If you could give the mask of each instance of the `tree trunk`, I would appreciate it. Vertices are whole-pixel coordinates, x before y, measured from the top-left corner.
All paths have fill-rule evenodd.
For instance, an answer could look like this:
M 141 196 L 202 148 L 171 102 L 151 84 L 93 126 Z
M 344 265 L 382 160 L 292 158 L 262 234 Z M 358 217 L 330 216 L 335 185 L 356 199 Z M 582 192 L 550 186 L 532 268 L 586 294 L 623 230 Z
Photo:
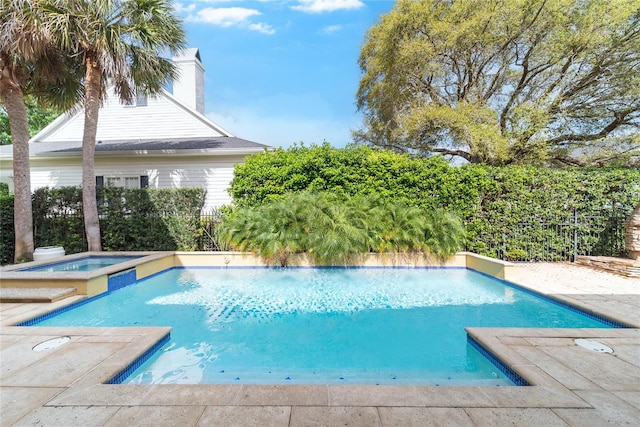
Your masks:
M 625 223 L 625 245 L 630 257 L 640 262 L 640 204 L 638 204 L 633 211 Z
M 89 251 L 101 251 L 101 241 L 99 221 L 96 198 L 96 188 L 94 166 L 94 158 L 99 111 L 100 107 L 101 87 L 102 83 L 100 66 L 94 58 L 88 56 L 86 60 L 85 98 L 82 166 L 82 192 L 84 221 Z
M 7 63 L 3 59 L 0 77 L 0 97 L 3 101 L 8 115 L 13 144 L 14 209 L 15 250 L 14 262 L 18 263 L 33 260 L 34 245 L 33 236 L 32 207 L 30 175 L 29 144 L 29 131 L 27 114 L 22 89 L 12 78 L 13 70 L 7 66 L 3 65 Z

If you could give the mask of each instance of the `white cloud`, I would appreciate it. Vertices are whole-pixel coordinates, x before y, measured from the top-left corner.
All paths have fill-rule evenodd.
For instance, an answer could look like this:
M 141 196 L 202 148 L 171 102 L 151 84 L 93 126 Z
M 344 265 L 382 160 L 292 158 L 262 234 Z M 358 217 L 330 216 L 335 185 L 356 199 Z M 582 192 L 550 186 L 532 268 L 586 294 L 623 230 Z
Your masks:
M 321 31 L 322 33 L 327 34 L 332 34 L 339 31 L 344 27 L 340 25 L 331 25 L 324 27 Z
M 346 10 L 353 9 L 357 9 L 365 5 L 361 0 L 298 0 L 299 5 L 291 6 L 291 9 L 307 13 L 320 13 L 346 9 Z
M 199 10 L 191 20 L 198 22 L 208 23 L 224 27 L 228 27 L 248 23 L 248 18 L 262 14 L 255 9 L 251 9 L 235 7 L 230 8 L 206 8 Z
M 182 13 L 190 13 L 194 11 L 196 7 L 196 5 L 192 3 L 187 5 L 183 3 L 178 2 L 172 3 L 175 10 L 178 14 Z
M 262 23 L 253 23 L 248 25 L 248 28 L 252 30 L 260 32 L 265 34 L 270 35 L 274 34 L 276 32 L 273 28 L 273 27 L 268 24 Z
M 186 21 L 206 23 L 225 28 L 232 27 L 246 28 L 250 30 L 259 32 L 264 34 L 271 35 L 276 32 L 271 25 L 262 22 L 258 23 L 252 22 L 250 18 L 262 15 L 259 10 L 239 7 L 217 8 L 208 7 L 197 11 L 194 15 L 193 13 L 194 7 L 185 8 L 181 6 L 183 11 L 189 11 L 189 15 L 185 19 Z

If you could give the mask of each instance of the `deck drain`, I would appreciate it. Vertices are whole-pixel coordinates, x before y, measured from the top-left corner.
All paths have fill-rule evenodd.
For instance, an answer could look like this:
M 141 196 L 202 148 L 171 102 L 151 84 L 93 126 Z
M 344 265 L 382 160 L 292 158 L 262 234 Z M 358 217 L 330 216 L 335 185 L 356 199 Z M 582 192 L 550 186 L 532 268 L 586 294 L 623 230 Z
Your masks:
M 60 337 L 56 337 L 45 341 L 38 344 L 31 349 L 34 351 L 40 352 L 56 348 L 70 341 L 70 336 L 62 336 Z
M 582 339 L 575 339 L 574 341 L 577 345 L 592 351 L 602 353 L 613 353 L 613 349 L 599 342 L 590 340 Z

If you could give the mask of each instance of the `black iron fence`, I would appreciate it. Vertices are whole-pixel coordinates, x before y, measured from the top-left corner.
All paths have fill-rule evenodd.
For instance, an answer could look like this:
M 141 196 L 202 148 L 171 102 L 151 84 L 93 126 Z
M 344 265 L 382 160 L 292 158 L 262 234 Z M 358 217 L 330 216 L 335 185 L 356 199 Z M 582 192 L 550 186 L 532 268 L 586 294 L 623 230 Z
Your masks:
M 467 225 L 467 240 L 465 250 L 509 261 L 572 261 L 579 255 L 610 256 L 625 256 L 624 236 L 625 232 L 625 216 L 603 216 L 583 215 L 576 212 L 571 215 L 559 218 L 534 218 L 526 222 L 512 223 L 506 217 L 503 226 L 489 228 L 493 231 L 474 230 L 471 225 Z M 116 223 L 100 218 L 104 244 L 107 250 L 172 250 L 225 251 L 231 249 L 218 238 L 216 227 L 222 217 L 218 211 L 210 211 L 192 219 L 188 232 L 180 228 L 172 232 L 174 219 L 156 215 L 147 219 L 144 226 L 129 226 L 129 218 L 122 218 Z M 50 214 L 34 223 L 35 246 L 63 245 L 69 254 L 88 250 L 81 216 L 76 213 L 60 212 L 54 215 Z M 136 221 L 140 221 L 141 215 L 136 215 Z M 165 227 L 152 232 L 161 225 Z
M 625 257 L 625 217 L 617 216 L 603 216 L 583 215 L 575 212 L 570 216 L 550 219 L 546 218 L 535 218 L 525 223 L 505 224 L 501 231 L 492 235 L 481 235 L 476 238 L 480 242 L 474 241 L 467 242 L 467 249 L 500 259 L 512 261 L 575 261 L 578 255 Z
M 204 251 L 226 251 L 230 250 L 229 246 L 220 240 L 217 233 L 216 226 L 220 221 L 221 217 L 219 211 L 215 210 L 213 211 L 203 212 L 201 215 L 201 234 L 199 246 Z

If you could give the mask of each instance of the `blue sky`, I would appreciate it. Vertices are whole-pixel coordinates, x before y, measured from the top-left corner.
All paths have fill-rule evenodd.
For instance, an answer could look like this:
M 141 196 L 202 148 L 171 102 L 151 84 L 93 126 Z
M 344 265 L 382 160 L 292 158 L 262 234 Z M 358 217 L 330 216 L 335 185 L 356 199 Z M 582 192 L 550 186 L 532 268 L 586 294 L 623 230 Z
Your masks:
M 361 114 L 356 111 L 355 97 L 360 77 L 357 61 L 366 31 L 377 22 L 381 14 L 389 12 L 395 3 L 390 0 L 369 1 L 357 0 L 262 0 L 250 1 L 201 0 L 195 1 L 175 2 L 175 7 L 184 22 L 189 47 L 198 47 L 205 70 L 205 110 L 208 117 L 238 137 L 277 147 L 288 147 L 299 141 L 309 145 L 326 141 L 337 147 L 342 147 L 351 141 L 350 130 L 359 127 L 362 121 Z

